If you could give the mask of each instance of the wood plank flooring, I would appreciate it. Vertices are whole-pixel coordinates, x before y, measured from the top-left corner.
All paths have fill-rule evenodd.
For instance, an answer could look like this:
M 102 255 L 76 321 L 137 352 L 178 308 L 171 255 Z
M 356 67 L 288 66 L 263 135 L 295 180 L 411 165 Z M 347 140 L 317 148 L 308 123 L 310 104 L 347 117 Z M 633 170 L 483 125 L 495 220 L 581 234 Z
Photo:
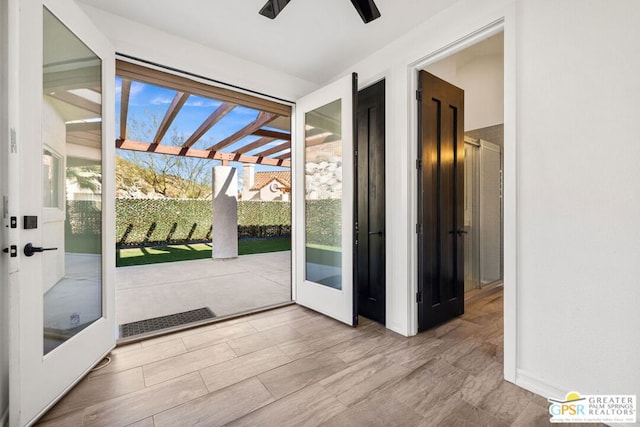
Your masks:
M 40 426 L 318 426 L 535 426 L 549 424 L 548 407 L 544 399 L 503 380 L 502 291 L 468 303 L 465 315 L 415 337 L 403 337 L 363 318 L 358 328 L 351 328 L 299 306 L 292 306 L 119 347 L 112 354 L 112 363 L 103 369 L 92 372 L 40 420 Z

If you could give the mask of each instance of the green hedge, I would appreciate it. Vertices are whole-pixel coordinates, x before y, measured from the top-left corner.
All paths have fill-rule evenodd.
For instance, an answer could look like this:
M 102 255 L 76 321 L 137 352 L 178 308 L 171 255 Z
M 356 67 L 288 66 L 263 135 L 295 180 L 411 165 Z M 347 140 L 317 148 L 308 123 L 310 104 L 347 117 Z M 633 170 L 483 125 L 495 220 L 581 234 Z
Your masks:
M 116 242 L 118 246 L 139 245 L 163 243 L 174 243 L 192 241 L 202 241 L 211 239 L 211 201 L 201 200 L 148 199 L 116 199 Z
M 208 200 L 142 199 L 116 199 L 116 241 L 119 246 L 177 243 L 192 241 L 207 241 L 211 240 L 212 202 Z M 239 237 L 270 237 L 290 235 L 290 202 L 238 201 Z
M 102 218 L 101 202 L 87 201 L 67 201 L 66 206 L 65 235 L 65 251 L 75 253 L 100 253 L 101 249 L 101 240 Z
M 142 199 L 116 199 L 116 242 L 119 247 L 204 241 L 211 241 L 212 206 L 210 200 Z M 238 230 L 240 238 L 289 236 L 291 231 L 291 204 L 287 202 L 238 201 Z M 314 200 L 305 202 L 307 244 L 336 247 L 341 247 L 341 200 Z M 68 201 L 67 206 L 67 228 L 68 238 L 75 237 L 79 239 L 88 235 L 100 235 L 100 207 L 93 202 L 75 201 Z
M 305 202 L 305 223 L 306 243 L 317 246 L 341 247 L 341 200 L 337 199 L 326 199 L 324 200 L 310 200 Z

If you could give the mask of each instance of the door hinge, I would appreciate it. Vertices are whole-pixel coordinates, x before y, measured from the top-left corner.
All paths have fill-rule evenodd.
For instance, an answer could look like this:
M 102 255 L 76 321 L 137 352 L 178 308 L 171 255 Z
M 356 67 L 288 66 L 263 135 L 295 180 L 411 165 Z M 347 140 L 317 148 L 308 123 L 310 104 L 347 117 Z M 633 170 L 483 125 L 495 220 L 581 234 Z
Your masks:
M 420 159 L 416 159 L 416 168 L 419 169 L 422 167 L 422 160 Z
M 423 301 L 422 292 L 420 291 L 416 293 L 416 302 L 418 303 L 422 303 Z
M 416 98 L 418 101 L 422 101 L 422 91 L 423 90 L 419 89 L 417 90 L 416 91 Z
M 423 230 L 422 224 L 416 224 L 416 233 L 418 234 L 422 234 Z

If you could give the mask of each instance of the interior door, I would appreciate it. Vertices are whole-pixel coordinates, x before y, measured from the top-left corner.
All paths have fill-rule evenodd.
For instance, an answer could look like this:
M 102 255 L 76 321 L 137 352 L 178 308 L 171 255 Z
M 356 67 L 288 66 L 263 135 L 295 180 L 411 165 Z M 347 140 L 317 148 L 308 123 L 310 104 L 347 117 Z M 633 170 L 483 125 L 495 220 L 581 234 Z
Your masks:
M 357 91 L 357 74 L 352 74 L 302 98 L 296 103 L 295 142 L 294 161 L 297 167 L 295 204 L 297 222 L 294 240 L 296 244 L 296 279 L 295 298 L 298 303 L 350 325 L 357 325 L 357 315 L 354 280 L 354 166 L 354 122 Z
M 419 75 L 419 98 L 418 225 L 418 254 L 419 258 L 418 285 L 418 300 L 419 330 L 421 331 L 464 313 L 464 110 L 464 91 L 422 70 Z
M 20 119 L 16 126 L 18 156 L 10 160 L 18 163 L 20 173 L 10 177 L 9 184 L 20 199 L 9 201 L 12 216 L 17 218 L 18 238 L 17 247 L 18 273 L 10 278 L 12 335 L 11 339 L 10 413 L 11 425 L 20 426 L 32 423 L 115 346 L 114 271 L 113 146 L 115 60 L 113 49 L 74 2 L 63 0 L 21 2 L 19 16 L 19 75 L 10 77 L 19 87 L 20 96 L 13 100 L 12 108 L 18 109 Z
M 385 325 L 386 295 L 385 256 L 385 81 L 383 80 L 358 92 L 357 136 L 357 184 L 356 188 L 357 198 L 357 276 L 358 314 Z

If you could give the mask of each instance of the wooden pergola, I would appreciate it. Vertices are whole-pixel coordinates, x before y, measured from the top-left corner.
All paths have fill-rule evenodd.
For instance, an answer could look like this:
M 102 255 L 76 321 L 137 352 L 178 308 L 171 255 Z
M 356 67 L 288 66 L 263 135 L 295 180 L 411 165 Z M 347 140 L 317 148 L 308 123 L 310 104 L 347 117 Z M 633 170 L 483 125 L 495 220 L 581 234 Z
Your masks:
M 116 147 L 120 149 L 161 154 L 219 160 L 225 165 L 230 161 L 274 166 L 291 167 L 291 135 L 290 130 L 291 107 L 280 103 L 224 88 L 213 86 L 194 80 L 127 62 L 118 60 L 116 66 L 116 75 L 122 79 L 120 110 L 119 135 L 116 140 Z M 176 92 L 151 141 L 134 141 L 127 139 L 127 122 L 132 81 L 172 89 Z M 191 95 L 195 95 L 222 102 L 181 145 L 165 145 L 162 141 L 174 120 Z M 209 146 L 195 147 L 203 136 L 229 113 L 239 105 L 260 111 L 256 118 L 231 135 Z M 236 143 L 248 136 L 256 136 L 257 140 L 240 145 Z M 228 149 L 233 145 L 233 150 Z

